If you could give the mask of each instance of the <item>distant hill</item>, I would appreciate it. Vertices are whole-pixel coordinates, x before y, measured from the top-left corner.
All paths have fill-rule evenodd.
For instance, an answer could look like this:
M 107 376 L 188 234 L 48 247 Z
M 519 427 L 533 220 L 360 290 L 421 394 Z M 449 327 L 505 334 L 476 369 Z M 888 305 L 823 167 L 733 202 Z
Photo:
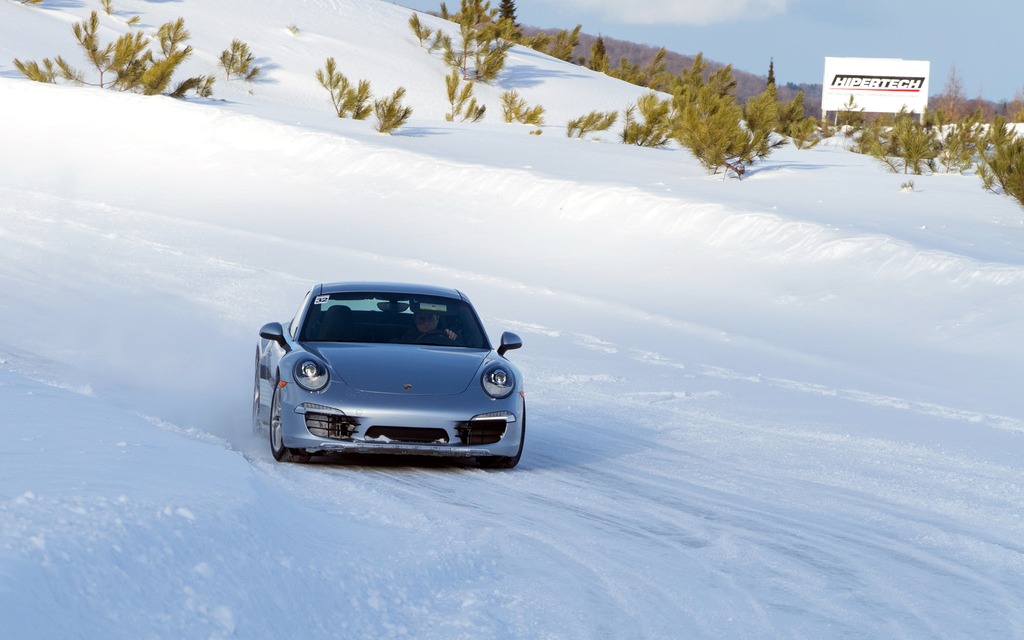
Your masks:
M 617 66 L 621 58 L 625 57 L 632 63 L 642 65 L 653 59 L 661 48 L 603 36 L 608 59 L 613 68 Z M 822 90 L 822 84 L 788 83 L 776 85 L 780 100 L 787 101 L 793 98 L 799 90 L 803 89 L 805 96 L 804 102 L 806 114 L 817 116 L 820 109 Z M 767 80 L 767 67 L 762 75 L 740 70 L 734 68 L 733 72 L 737 82 L 736 95 L 740 102 L 744 102 L 749 98 L 762 92 L 765 88 Z M 695 56 L 668 51 L 665 58 L 667 69 L 675 75 L 692 66 Z M 576 51 L 576 58 L 589 56 L 590 47 L 596 40 L 598 36 L 582 33 Z M 559 29 L 542 29 L 534 27 L 522 26 L 523 33 L 528 36 L 543 33 L 551 35 L 558 33 Z M 706 59 L 711 72 L 727 64 Z
M 661 48 L 603 36 L 607 55 L 612 68 L 616 67 L 623 56 L 634 64 L 642 65 L 653 59 Z M 790 101 L 800 89 L 804 90 L 804 109 L 807 116 L 819 117 L 823 85 L 811 83 L 787 83 L 776 85 L 780 101 Z M 737 81 L 736 96 L 741 103 L 763 91 L 767 81 L 767 67 L 761 75 L 733 68 L 733 73 Z M 1010 115 L 1018 109 L 1018 105 L 988 101 L 979 97 L 966 100 L 966 111 L 980 110 L 988 120 L 995 115 Z M 692 65 L 695 56 L 668 51 L 665 58 L 668 71 L 677 74 Z M 576 58 L 587 57 L 592 43 L 597 40 L 597 36 L 581 33 L 580 40 L 575 52 Z M 553 35 L 561 30 L 523 26 L 522 30 L 527 36 L 542 33 Z M 727 65 L 705 58 L 711 71 Z M 930 98 L 934 101 L 939 94 L 933 94 Z

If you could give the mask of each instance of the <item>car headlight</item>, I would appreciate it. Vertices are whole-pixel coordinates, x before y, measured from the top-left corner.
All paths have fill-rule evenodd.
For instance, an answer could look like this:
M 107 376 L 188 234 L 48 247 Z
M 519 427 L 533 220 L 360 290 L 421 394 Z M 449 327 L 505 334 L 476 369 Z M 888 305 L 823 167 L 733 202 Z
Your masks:
M 314 392 L 322 390 L 329 383 L 329 374 L 325 366 L 315 360 L 309 359 L 304 359 L 297 363 L 294 370 L 294 378 L 296 383 L 305 390 Z
M 496 399 L 501 399 L 509 396 L 512 392 L 515 386 L 515 380 L 514 376 L 510 370 L 501 366 L 497 366 L 488 369 L 483 373 L 481 381 L 483 388 L 488 395 Z

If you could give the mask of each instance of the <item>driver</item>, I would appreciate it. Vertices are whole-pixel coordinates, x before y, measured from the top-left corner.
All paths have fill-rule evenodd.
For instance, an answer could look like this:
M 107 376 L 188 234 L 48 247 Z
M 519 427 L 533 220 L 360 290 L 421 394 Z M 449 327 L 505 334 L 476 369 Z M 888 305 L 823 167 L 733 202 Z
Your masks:
M 443 343 L 450 342 L 454 343 L 458 337 L 455 331 L 448 328 L 438 330 L 439 314 L 435 311 L 419 308 L 413 313 L 414 326 L 409 329 L 403 337 L 403 342 L 416 342 L 425 341 L 429 337 L 431 342 L 438 342 Z

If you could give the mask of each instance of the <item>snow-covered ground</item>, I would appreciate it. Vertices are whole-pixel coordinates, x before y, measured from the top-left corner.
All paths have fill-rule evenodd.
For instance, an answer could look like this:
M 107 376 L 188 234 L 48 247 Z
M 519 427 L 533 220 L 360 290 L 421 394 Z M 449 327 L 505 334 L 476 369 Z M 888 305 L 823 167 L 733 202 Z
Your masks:
M 564 122 L 589 111 L 626 108 L 642 90 L 517 47 L 495 85 L 476 88 L 489 113 L 481 124 L 445 123 L 444 63 L 420 47 L 407 26 L 410 10 L 380 0 L 114 2 L 115 16 L 101 15 L 102 37 L 112 41 L 134 14 L 145 31 L 183 15 L 196 51 L 185 74 L 217 74 L 216 60 L 234 36 L 248 43 L 264 70 L 257 83 L 218 79 L 213 100 L 176 100 L 27 82 L 11 62 L 61 55 L 84 70 L 70 30 L 99 3 L 0 0 L 0 636 L 6 638 L 1024 638 L 1024 224 L 1024 211 L 1009 199 L 985 193 L 975 175 L 913 176 L 914 188 L 836 143 L 805 151 L 785 147 L 740 180 L 706 175 L 684 150 L 623 147 L 612 132 L 584 141 L 565 138 Z M 508 473 L 428 460 L 334 459 L 303 465 L 278 465 L 248 429 L 257 327 L 290 317 L 310 283 L 346 279 L 410 280 L 459 287 L 472 298 L 493 334 L 515 329 L 526 345 L 512 355 L 527 376 L 530 430 L 523 462 Z M 413 119 L 393 137 L 376 133 L 370 121 L 339 120 L 313 75 L 331 55 L 349 79 L 369 79 L 378 97 L 405 86 Z M 513 88 L 548 112 L 542 135 L 501 121 L 499 94 Z

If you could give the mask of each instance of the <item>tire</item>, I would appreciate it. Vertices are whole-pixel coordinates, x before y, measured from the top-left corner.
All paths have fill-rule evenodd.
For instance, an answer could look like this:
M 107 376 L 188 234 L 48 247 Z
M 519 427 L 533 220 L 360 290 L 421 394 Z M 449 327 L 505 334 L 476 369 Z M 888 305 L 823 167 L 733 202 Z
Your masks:
M 271 453 L 275 460 L 282 462 L 304 462 L 309 460 L 309 454 L 285 447 L 283 443 L 283 430 L 281 425 L 280 406 L 280 384 L 275 382 L 270 411 L 268 430 Z
M 253 401 L 252 412 L 252 433 L 257 436 L 262 436 L 264 428 L 263 424 L 260 420 L 260 384 L 261 380 L 259 374 L 259 353 L 257 350 L 255 367 Z
M 522 425 L 519 448 L 514 456 L 489 456 L 476 458 L 480 467 L 486 469 L 511 469 L 517 467 L 522 455 L 525 441 L 527 420 L 526 419 L 526 409 L 524 404 L 522 420 Z

